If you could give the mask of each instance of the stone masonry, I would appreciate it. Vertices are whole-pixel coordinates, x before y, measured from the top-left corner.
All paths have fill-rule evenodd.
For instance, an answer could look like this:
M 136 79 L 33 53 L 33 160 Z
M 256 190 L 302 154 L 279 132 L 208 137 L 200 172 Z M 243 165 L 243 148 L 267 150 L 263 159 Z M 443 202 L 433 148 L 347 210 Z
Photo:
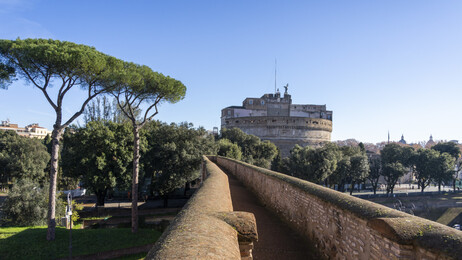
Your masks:
M 228 179 L 226 175 L 214 164 L 204 157 L 202 168 L 202 174 L 206 178 L 202 185 L 181 211 L 155 244 L 148 254 L 145 259 L 160 259 L 164 260 L 173 259 L 239 259 L 252 260 L 252 255 L 253 241 L 258 240 L 255 217 L 252 213 L 244 212 L 234 212 L 230 195 Z
M 303 146 L 312 145 L 318 145 L 323 142 L 330 141 L 332 129 L 332 111 L 328 111 L 325 105 L 297 104 L 292 104 L 292 100 L 286 89 L 283 97 L 278 91 L 274 94 L 266 94 L 259 98 L 246 98 L 243 102 L 243 106 L 232 106 L 222 109 L 221 122 L 221 127 L 230 129 L 236 127 L 248 134 L 256 135 L 263 140 L 267 140 L 273 142 L 281 151 L 282 156 L 286 157 L 295 144 Z
M 462 259 L 462 232 L 443 225 L 357 198 L 308 182 L 282 174 L 237 161 L 221 157 L 213 157 L 217 164 L 228 172 L 236 176 L 239 180 L 256 194 L 264 205 L 276 212 L 278 216 L 290 225 L 294 231 L 298 232 L 314 244 L 326 259 Z

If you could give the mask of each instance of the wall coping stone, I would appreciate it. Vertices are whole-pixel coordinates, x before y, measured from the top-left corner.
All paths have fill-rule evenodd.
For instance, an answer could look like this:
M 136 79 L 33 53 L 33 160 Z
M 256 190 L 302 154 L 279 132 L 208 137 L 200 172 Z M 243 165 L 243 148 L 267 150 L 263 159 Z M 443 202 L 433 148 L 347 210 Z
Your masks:
M 253 213 L 237 211 L 230 212 L 218 213 L 217 217 L 221 219 L 233 227 L 238 233 L 238 242 L 251 242 L 258 241 L 258 237 L 256 221 L 255 217 Z
M 238 235 L 249 239 L 257 237 L 255 218 L 252 213 L 237 212 L 233 214 L 233 210 L 227 175 L 220 170 L 217 165 L 204 156 L 202 166 L 203 176 L 207 176 L 200 187 L 190 199 L 159 239 L 151 249 L 145 259 L 241 259 L 241 254 L 239 246 Z M 248 219 L 250 223 L 245 223 Z

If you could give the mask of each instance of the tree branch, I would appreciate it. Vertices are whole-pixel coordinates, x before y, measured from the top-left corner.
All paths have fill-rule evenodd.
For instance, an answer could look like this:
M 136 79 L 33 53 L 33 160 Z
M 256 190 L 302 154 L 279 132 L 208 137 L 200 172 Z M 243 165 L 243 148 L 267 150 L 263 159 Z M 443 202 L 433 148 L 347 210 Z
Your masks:
M 45 80 L 44 85 L 43 87 L 37 84 L 34 77 L 22 66 L 18 65 L 20 64 L 18 63 L 13 60 L 12 62 L 16 64 L 23 72 L 26 76 L 32 83 L 34 86 L 41 90 L 48 102 L 53 108 L 56 112 L 58 109 L 58 107 L 53 101 L 48 94 L 46 88 L 47 88 L 49 84 L 51 79 L 51 74 L 50 76 L 48 70 L 47 73 L 44 80 Z
M 28 71 L 17 63 L 13 61 L 16 65 L 17 66 L 21 69 L 30 81 L 38 88 L 43 88 L 37 84 L 34 77 L 32 77 Z
M 144 118 L 141 124 L 140 123 L 141 128 L 146 122 L 151 120 L 154 116 L 158 114 L 158 108 L 157 106 L 160 101 L 161 101 L 162 97 L 163 96 L 158 96 L 153 104 L 149 107 L 148 108 L 145 113 Z M 155 108 L 155 112 L 151 115 L 148 118 L 147 116 L 149 112 L 153 107 Z
M 92 95 L 91 91 L 91 87 L 89 87 L 88 96 L 88 97 L 84 102 L 81 107 L 81 109 L 77 112 L 69 119 L 62 125 L 63 127 L 64 128 L 70 125 L 70 123 L 78 117 L 83 113 L 86 106 L 90 101 L 100 93 L 102 92 L 100 90 L 99 92 L 95 91 Z
M 125 112 L 125 108 L 126 104 L 122 105 L 120 102 L 120 93 L 116 94 L 118 95 L 114 95 L 120 108 L 127 118 L 130 118 L 126 111 Z
M 138 104 L 135 106 L 133 107 L 139 108 L 139 107 L 141 104 L 145 99 L 146 98 L 140 98 Z M 139 97 L 138 95 L 137 99 Z
M 44 78 L 45 76 L 45 75 L 42 70 L 40 66 L 36 64 L 34 63 L 36 62 L 30 61 L 31 65 L 32 63 L 33 65 L 40 73 L 40 75 L 41 73 Z M 44 70 L 48 71 L 47 69 Z
M 64 97 L 63 91 L 65 90 L 66 84 L 68 88 L 70 88 L 69 85 L 70 84 L 72 80 L 71 78 L 65 79 L 65 77 L 61 77 L 62 81 L 63 81 L 58 93 L 57 98 L 57 103 L 58 107 L 61 107 L 62 105 L 62 101 Z M 65 92 L 67 92 L 66 90 Z
M 125 96 L 126 104 L 128 105 L 128 109 L 130 113 L 129 119 L 130 118 L 135 124 L 136 120 L 136 115 L 135 117 L 134 112 L 132 106 L 131 107 L 132 103 L 136 100 L 134 99 L 133 101 L 129 102 L 130 100 L 127 95 L 126 91 Z M 132 95 L 134 94 L 130 93 L 128 95 L 130 95 L 130 98 L 134 96 Z

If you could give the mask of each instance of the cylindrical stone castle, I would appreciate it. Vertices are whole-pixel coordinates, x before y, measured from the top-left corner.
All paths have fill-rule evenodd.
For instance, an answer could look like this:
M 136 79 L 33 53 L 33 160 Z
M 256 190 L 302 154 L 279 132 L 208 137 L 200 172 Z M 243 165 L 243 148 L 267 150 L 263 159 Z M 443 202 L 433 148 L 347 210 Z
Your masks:
M 255 135 L 264 140 L 268 140 L 274 143 L 281 151 L 282 156 L 285 158 L 296 143 L 302 146 L 313 145 L 318 145 L 323 142 L 330 141 L 332 129 L 332 111 L 326 110 L 326 105 L 319 105 L 303 104 L 305 105 L 292 104 L 291 96 L 287 92 L 287 86 L 283 98 L 279 91 L 274 94 L 266 94 L 259 98 L 246 98 L 243 102 L 243 106 L 232 106 L 222 109 L 221 124 L 222 128 L 231 128 L 236 127 L 242 130 L 246 133 Z

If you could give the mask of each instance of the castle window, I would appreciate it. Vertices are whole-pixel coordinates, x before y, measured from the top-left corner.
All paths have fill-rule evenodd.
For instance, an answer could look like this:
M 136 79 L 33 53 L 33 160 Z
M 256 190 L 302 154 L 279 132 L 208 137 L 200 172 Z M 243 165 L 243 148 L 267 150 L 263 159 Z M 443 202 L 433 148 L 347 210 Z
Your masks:
M 229 116 L 230 114 L 231 116 L 231 111 L 230 110 L 227 111 Z
M 253 100 L 251 98 L 249 101 L 250 106 L 251 105 L 253 104 Z
M 265 103 L 265 101 L 263 100 L 261 100 L 261 105 L 264 105 Z
M 229 121 L 226 121 L 226 124 L 229 124 Z
M 239 123 L 239 120 L 236 120 L 235 123 Z

